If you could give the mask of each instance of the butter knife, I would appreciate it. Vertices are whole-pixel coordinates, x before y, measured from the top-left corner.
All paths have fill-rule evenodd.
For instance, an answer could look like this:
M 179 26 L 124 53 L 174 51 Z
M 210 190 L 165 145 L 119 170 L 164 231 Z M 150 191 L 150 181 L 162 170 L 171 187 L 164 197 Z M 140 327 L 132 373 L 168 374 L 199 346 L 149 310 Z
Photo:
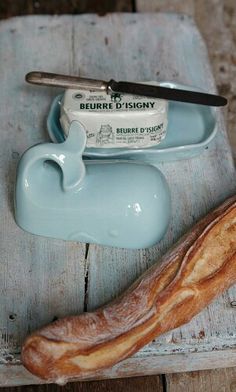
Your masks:
M 225 106 L 227 103 L 227 98 L 220 96 L 201 92 L 158 86 L 148 85 L 139 83 L 127 82 L 122 81 L 118 82 L 112 79 L 108 82 L 100 80 L 83 78 L 80 77 L 43 72 L 34 71 L 27 74 L 25 78 L 28 83 L 40 85 L 68 88 L 81 90 L 104 91 L 108 94 L 115 93 L 129 94 L 175 101 L 211 106 Z

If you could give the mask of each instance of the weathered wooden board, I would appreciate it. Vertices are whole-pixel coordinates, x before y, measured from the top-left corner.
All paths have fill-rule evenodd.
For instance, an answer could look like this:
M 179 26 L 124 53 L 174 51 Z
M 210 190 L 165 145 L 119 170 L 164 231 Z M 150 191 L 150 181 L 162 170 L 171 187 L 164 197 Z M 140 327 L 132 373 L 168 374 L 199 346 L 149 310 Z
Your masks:
M 0 369 L 0 385 L 19 385 L 39 382 L 20 366 L 18 358 L 19 346 L 28 331 L 57 316 L 93 309 L 115 297 L 149 266 L 153 264 L 166 249 L 201 216 L 229 195 L 235 192 L 235 171 L 225 130 L 222 114 L 218 112 L 218 135 L 214 143 L 199 158 L 179 162 L 160 164 L 160 168 L 166 176 L 171 188 L 173 216 L 169 230 L 163 241 L 154 248 L 141 251 L 133 251 L 113 249 L 91 245 L 85 258 L 84 245 L 40 238 L 24 233 L 15 226 L 12 216 L 12 208 L 9 202 L 17 158 L 27 147 L 46 138 L 44 122 L 50 101 L 55 91 L 23 85 L 24 73 L 32 69 L 42 69 L 54 72 L 69 72 L 83 76 L 108 79 L 112 77 L 119 79 L 148 80 L 172 80 L 205 88 L 214 93 L 215 88 L 204 43 L 191 19 L 182 16 L 162 14 L 113 14 L 103 17 L 94 16 L 18 18 L 0 24 L 0 68 L 3 84 L 0 94 L 1 114 L 1 134 L 4 142 L 1 146 L 1 168 L 5 186 L 1 188 L 2 198 L 1 220 L 4 224 L 0 245 L 2 250 L 3 310 L 1 319 L 4 343 L 1 347 L 4 355 Z M 110 370 L 98 373 L 94 378 L 106 378 L 189 370 L 235 365 L 235 310 L 229 303 L 236 298 L 236 289 L 232 288 L 193 320 L 189 325 L 161 337 L 132 357 Z M 10 311 L 19 315 L 14 322 L 7 321 Z
M 71 37 L 71 20 L 68 16 L 61 20 L 56 18 L 48 19 L 38 18 L 14 19 L 0 24 L 0 70 L 1 78 L 0 101 L 0 133 L 1 137 L 0 150 L 0 220 L 1 224 L 0 239 L 0 364 L 6 364 L 7 373 L 0 373 L 0 385 L 7 383 L 11 368 L 7 364 L 16 362 L 15 354 L 20 352 L 20 345 L 27 334 L 31 331 L 56 317 L 60 317 L 67 313 L 75 313 L 83 311 L 84 305 L 84 289 L 85 245 L 54 240 L 37 237 L 24 232 L 16 226 L 13 216 L 13 191 L 15 179 L 15 169 L 20 155 L 30 146 L 46 139 L 45 124 L 45 117 L 54 92 L 48 90 L 29 87 L 24 83 L 24 74 L 32 68 L 40 69 L 47 68 L 69 72 L 73 71 L 72 64 Z
M 55 384 L 45 385 L 36 385 L 16 387 L 12 387 L 2 388 L 0 392 L 92 392 L 135 392 L 139 391 L 144 392 L 163 392 L 162 380 L 162 376 L 154 376 L 152 377 L 147 376 L 143 377 L 139 377 L 107 380 L 92 381 L 69 383 L 63 387 Z
M 224 367 L 234 367 L 236 362 L 236 349 L 215 351 L 182 353 L 157 355 L 153 351 L 152 355 L 147 355 L 145 352 L 141 351 L 141 355 L 136 355 L 121 362 L 112 368 L 98 372 L 89 378 L 91 380 L 97 380 L 113 378 L 122 378 L 133 377 L 143 375 L 163 374 L 181 372 L 184 368 L 184 371 L 189 372 L 197 369 L 201 370 Z M 1 378 L 4 382 L 0 385 L 11 386 L 37 384 L 43 383 L 43 381 L 31 375 L 20 363 L 10 366 L 0 366 Z
M 194 14 L 196 0 L 188 0 L 186 3 L 181 0 L 136 0 L 136 11 L 139 12 L 170 12 L 179 13 L 191 16 Z
M 169 392 L 180 392 L 184 391 L 199 392 L 236 392 L 236 368 L 229 368 L 227 369 L 216 369 L 207 371 L 197 372 L 192 372 L 166 375 L 166 382 L 167 386 L 166 390 Z
M 10 0 L 6 0 L 3 2 L 1 2 L 0 13 L 0 19 L 7 18 L 14 16 L 36 14 L 34 15 L 53 14 L 59 15 L 62 14 L 68 14 L 93 13 L 104 14 L 108 12 L 132 12 L 133 6 L 133 0 L 104 0 L 100 1 L 82 0 L 72 0 L 74 1 L 62 0 L 39 1 L 31 0 L 20 0 L 14 1 Z

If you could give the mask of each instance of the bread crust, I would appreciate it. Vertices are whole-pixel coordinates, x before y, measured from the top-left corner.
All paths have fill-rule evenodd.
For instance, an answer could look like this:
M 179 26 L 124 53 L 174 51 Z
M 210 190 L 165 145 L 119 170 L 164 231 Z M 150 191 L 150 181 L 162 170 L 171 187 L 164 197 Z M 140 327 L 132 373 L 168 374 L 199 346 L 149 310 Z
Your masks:
M 72 379 L 84 378 L 94 373 L 98 370 L 110 367 L 133 354 L 156 337 L 187 322 L 236 281 L 236 196 L 233 196 L 198 222 L 166 255 L 149 269 L 125 292 L 117 299 L 109 304 L 93 312 L 65 318 L 56 321 L 30 335 L 23 344 L 21 357 L 24 366 L 35 375 L 51 382 L 66 382 Z

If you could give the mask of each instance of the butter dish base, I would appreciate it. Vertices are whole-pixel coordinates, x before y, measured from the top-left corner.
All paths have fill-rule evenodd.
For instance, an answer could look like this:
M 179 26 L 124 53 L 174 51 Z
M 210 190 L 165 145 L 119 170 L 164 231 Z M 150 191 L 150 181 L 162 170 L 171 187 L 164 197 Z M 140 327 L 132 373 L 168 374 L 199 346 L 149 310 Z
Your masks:
M 198 155 L 204 151 L 216 136 L 217 131 L 215 109 L 210 107 L 206 106 L 177 102 L 169 102 L 169 110 L 167 131 L 165 139 L 159 144 L 154 147 L 140 149 L 120 148 L 86 148 L 83 154 L 84 158 L 93 159 L 117 159 L 140 160 L 145 162 L 156 163 L 166 161 L 173 161 L 181 159 L 188 159 Z M 65 137 L 59 121 L 60 113 L 60 102 L 63 95 L 59 95 L 53 100 L 47 120 L 47 127 L 50 138 L 54 143 L 60 143 L 64 141 Z M 163 82 L 159 85 L 174 88 L 180 88 L 193 90 L 193 87 L 183 85 L 171 82 Z M 194 88 L 197 92 L 201 90 Z

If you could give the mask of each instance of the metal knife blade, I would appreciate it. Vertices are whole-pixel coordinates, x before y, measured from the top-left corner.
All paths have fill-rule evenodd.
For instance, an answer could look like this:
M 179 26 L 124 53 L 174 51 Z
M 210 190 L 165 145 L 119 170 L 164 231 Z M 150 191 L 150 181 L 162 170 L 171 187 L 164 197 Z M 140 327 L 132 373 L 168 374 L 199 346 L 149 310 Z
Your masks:
M 85 90 L 102 91 L 106 91 L 108 94 L 113 92 L 127 94 L 137 95 L 175 101 L 211 106 L 225 106 L 227 103 L 227 98 L 217 95 L 193 91 L 172 88 L 159 86 L 148 85 L 139 83 L 125 82 L 122 81 L 118 82 L 111 80 L 109 82 L 98 80 L 77 77 L 75 76 L 64 75 L 34 71 L 27 74 L 25 78 L 27 82 L 34 84 L 59 87 Z
M 115 92 L 137 95 L 156 98 L 183 102 L 211 106 L 225 106 L 227 103 L 227 99 L 222 96 L 199 92 L 179 89 L 172 88 L 159 86 L 148 85 L 136 83 L 126 82 L 118 82 L 111 80 L 108 84 L 108 88 Z

